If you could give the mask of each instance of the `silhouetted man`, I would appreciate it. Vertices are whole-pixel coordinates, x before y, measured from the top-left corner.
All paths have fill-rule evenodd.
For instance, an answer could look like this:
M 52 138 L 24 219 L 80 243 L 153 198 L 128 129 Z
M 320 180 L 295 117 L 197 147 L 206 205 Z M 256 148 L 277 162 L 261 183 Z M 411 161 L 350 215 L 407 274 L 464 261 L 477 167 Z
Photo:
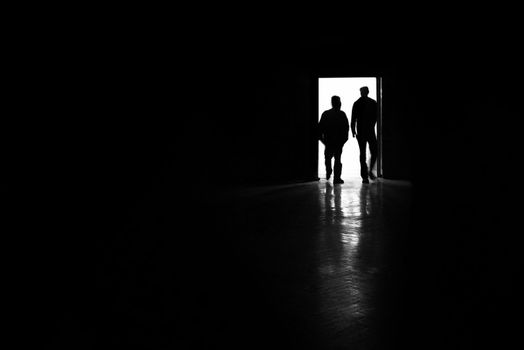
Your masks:
M 369 183 L 368 176 L 373 180 L 376 178 L 372 171 L 377 158 L 377 139 L 375 133 L 375 127 L 377 120 L 377 105 L 376 101 L 368 97 L 369 91 L 368 87 L 363 87 L 360 89 L 361 97 L 353 104 L 351 122 L 351 128 L 353 137 L 356 137 L 359 145 L 360 153 L 360 160 L 362 183 Z M 369 171 L 366 162 L 366 146 L 368 143 L 371 155 Z
M 334 183 L 337 184 L 345 182 L 341 178 L 342 165 L 341 160 L 342 150 L 345 143 L 348 139 L 349 129 L 349 124 L 347 116 L 341 109 L 341 104 L 340 97 L 336 96 L 332 96 L 331 100 L 332 108 L 323 112 L 319 124 L 319 139 L 325 146 L 325 156 L 326 178 L 329 179 L 333 171 L 331 164 L 331 159 L 335 157 L 334 166 Z

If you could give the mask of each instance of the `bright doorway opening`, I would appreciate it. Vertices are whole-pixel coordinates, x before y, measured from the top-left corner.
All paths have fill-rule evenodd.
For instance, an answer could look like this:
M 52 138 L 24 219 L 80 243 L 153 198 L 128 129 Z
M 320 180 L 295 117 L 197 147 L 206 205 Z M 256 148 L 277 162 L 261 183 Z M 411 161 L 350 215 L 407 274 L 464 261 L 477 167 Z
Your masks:
M 341 78 L 318 78 L 318 121 L 323 112 L 332 108 L 331 103 L 331 97 L 335 95 L 339 96 L 342 104 L 341 110 L 345 112 L 350 123 L 353 104 L 360 96 L 360 88 L 366 85 L 369 89 L 369 97 L 378 102 L 379 108 L 379 119 L 375 128 L 375 132 L 377 136 L 379 151 L 377 162 L 373 170 L 375 174 L 381 175 L 380 167 L 381 147 L 380 133 L 378 131 L 380 120 L 380 106 L 381 102 L 377 99 L 381 96 L 376 94 L 379 89 L 379 78 L 373 77 L 345 77 Z M 341 159 L 342 165 L 341 179 L 360 178 L 359 146 L 356 138 L 353 138 L 350 130 L 348 140 L 344 146 Z M 324 162 L 324 145 L 319 141 L 318 168 L 318 175 L 320 179 L 325 179 L 326 173 Z M 368 146 L 367 155 L 367 161 L 369 166 L 370 151 Z

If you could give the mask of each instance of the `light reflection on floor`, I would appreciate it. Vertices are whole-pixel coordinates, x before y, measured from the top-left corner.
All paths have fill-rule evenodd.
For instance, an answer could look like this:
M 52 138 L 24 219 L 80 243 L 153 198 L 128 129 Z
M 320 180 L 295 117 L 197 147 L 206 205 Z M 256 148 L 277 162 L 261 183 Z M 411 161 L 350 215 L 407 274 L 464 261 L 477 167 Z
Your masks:
M 374 244 L 370 244 L 377 229 L 381 228 L 380 194 L 382 186 L 380 181 L 365 186 L 358 181 L 348 181 L 343 185 L 334 185 L 327 181 L 321 181 L 319 185 L 320 189 L 320 220 L 317 250 L 319 258 L 318 273 L 319 277 L 320 311 L 325 331 L 336 335 L 358 325 L 360 330 L 364 332 L 366 328 L 366 317 L 372 310 L 373 275 L 380 268 L 372 263 L 373 251 L 380 248 Z

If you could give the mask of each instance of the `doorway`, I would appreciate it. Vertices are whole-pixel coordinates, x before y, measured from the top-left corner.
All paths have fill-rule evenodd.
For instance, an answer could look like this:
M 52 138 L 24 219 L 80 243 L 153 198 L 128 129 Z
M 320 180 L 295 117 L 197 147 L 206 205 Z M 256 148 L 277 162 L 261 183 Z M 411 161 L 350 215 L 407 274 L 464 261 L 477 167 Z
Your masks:
M 331 97 L 335 95 L 339 96 L 342 104 L 341 110 L 345 112 L 350 123 L 353 103 L 360 97 L 360 88 L 366 85 L 369 89 L 369 97 L 378 102 L 379 113 L 375 132 L 377 136 L 378 146 L 378 155 L 377 162 L 373 170 L 377 176 L 382 176 L 381 162 L 382 149 L 381 134 L 381 79 L 377 77 L 323 77 L 318 79 L 318 122 L 324 111 L 331 109 Z M 359 148 L 356 138 L 353 138 L 350 129 L 348 142 L 344 145 L 341 161 L 343 165 L 341 179 L 360 178 Z M 324 146 L 319 140 L 318 155 L 318 175 L 320 179 L 325 179 L 326 173 L 324 163 Z M 370 151 L 368 146 L 367 155 L 367 161 L 369 166 Z

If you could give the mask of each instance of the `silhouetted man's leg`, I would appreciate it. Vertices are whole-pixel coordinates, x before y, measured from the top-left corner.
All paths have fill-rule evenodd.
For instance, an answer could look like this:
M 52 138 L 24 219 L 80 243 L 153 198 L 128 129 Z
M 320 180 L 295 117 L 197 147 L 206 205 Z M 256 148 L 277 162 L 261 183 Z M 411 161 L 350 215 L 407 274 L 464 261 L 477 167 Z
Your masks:
M 359 156 L 361 171 L 361 176 L 363 180 L 364 181 L 368 181 L 368 170 L 366 162 L 366 139 L 363 135 L 358 135 L 357 138 L 360 151 L 360 156 Z
M 335 183 L 341 183 L 345 182 L 341 179 L 342 163 L 341 164 L 342 145 L 341 147 L 337 147 L 334 151 L 335 162 L 334 167 L 334 179 Z
M 332 147 L 328 147 L 326 144 L 324 154 L 325 158 L 326 178 L 327 179 L 329 179 L 331 175 L 333 170 L 332 169 L 331 160 L 334 154 L 333 155 Z
M 373 169 L 375 165 L 377 158 L 377 154 L 378 148 L 377 143 L 377 139 L 374 133 L 368 138 L 370 152 L 371 154 L 370 164 L 368 172 L 369 175 L 373 180 L 375 177 L 372 172 Z

